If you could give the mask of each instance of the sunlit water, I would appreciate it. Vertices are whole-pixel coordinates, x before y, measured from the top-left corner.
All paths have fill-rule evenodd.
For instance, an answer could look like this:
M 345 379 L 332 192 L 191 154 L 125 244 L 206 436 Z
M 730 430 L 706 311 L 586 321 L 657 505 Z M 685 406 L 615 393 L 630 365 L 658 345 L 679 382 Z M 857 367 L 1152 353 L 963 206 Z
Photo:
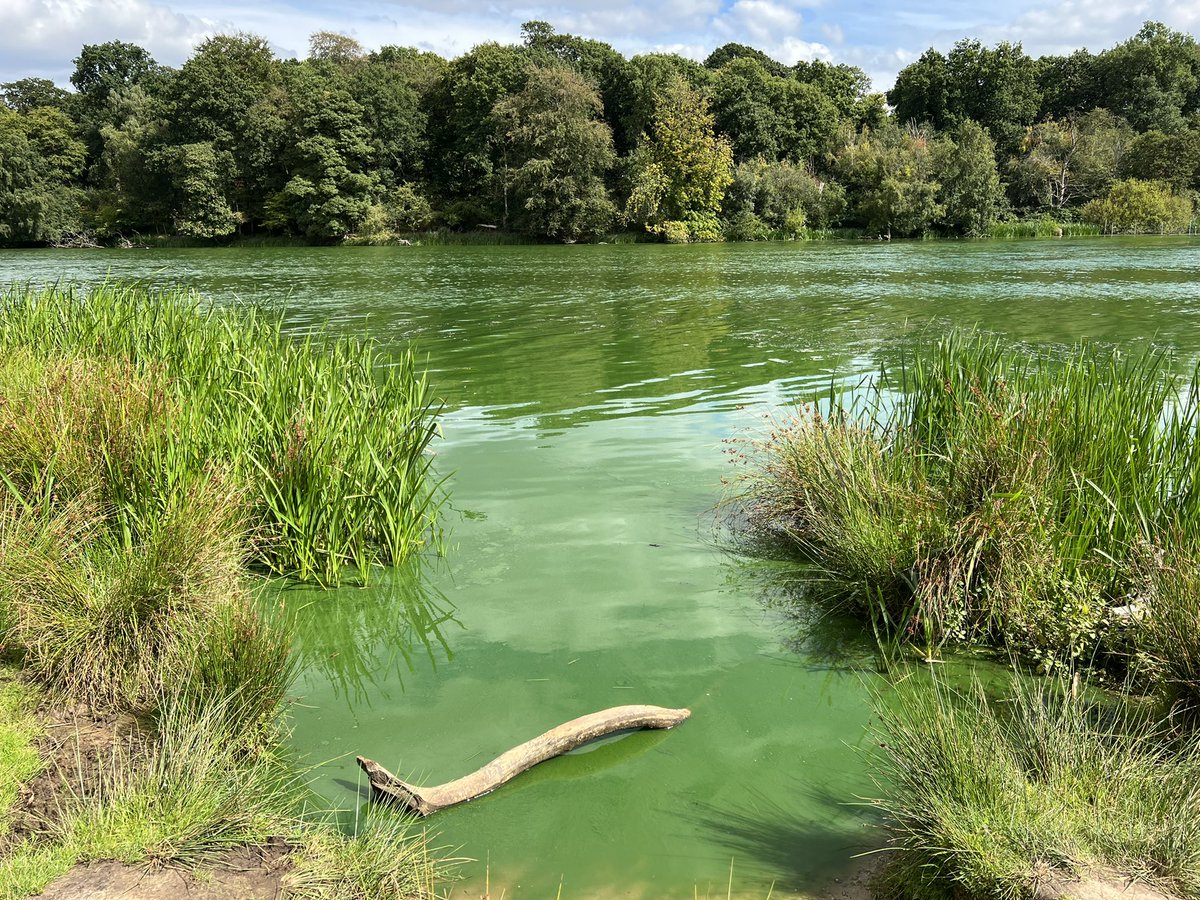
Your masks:
M 818 890 L 879 838 L 860 799 L 873 794 L 866 758 L 872 672 L 869 649 L 854 630 L 828 621 L 801 632 L 768 609 L 770 571 L 723 549 L 713 528 L 724 477 L 732 472 L 722 441 L 762 427 L 762 416 L 821 393 L 834 375 L 853 382 L 912 344 L 931 340 L 951 327 L 975 327 L 1027 344 L 1093 341 L 1200 352 L 1200 243 L 1186 238 L 979 243 L 218 250 L 0 253 L 0 278 L 24 280 L 135 278 L 191 283 L 214 301 L 281 302 L 296 328 L 331 322 L 397 345 L 415 342 L 447 407 L 437 461 L 450 493 L 448 557 L 379 580 L 369 589 L 282 592 L 298 621 L 304 671 L 296 690 L 294 746 L 319 766 L 315 788 L 334 805 L 358 810 L 363 788 L 352 756 L 363 753 L 417 782 L 437 783 L 465 774 L 511 746 L 580 713 L 629 702 L 691 707 L 694 717 L 675 732 L 635 734 L 543 765 L 491 795 L 428 820 L 440 845 L 470 859 L 453 896 L 479 897 L 488 879 L 493 897 L 616 896 L 724 896 L 730 877 L 738 897 Z

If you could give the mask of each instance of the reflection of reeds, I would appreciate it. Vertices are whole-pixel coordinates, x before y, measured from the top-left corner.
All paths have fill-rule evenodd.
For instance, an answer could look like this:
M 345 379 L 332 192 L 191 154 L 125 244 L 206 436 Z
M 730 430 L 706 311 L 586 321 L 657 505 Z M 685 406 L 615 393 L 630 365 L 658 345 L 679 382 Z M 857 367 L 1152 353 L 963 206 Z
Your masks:
M 427 561 L 415 556 L 402 565 L 386 570 L 372 579 L 366 587 L 343 588 L 335 592 L 316 590 L 292 583 L 278 585 L 279 606 L 287 620 L 293 637 L 293 653 L 300 670 L 329 682 L 339 694 L 349 699 L 362 699 L 393 677 L 402 684 L 405 672 L 412 672 L 422 658 L 435 668 L 440 659 L 453 657 L 443 629 L 458 624 L 451 601 L 431 582 Z

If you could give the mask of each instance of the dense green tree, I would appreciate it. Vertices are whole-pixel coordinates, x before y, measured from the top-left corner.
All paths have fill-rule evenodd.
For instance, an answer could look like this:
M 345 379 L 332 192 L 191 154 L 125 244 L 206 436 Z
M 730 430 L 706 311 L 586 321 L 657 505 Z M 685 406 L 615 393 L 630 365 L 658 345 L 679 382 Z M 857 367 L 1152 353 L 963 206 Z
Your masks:
M 634 56 L 629 62 L 629 74 L 623 101 L 614 114 L 614 132 L 618 148 L 623 153 L 628 154 L 651 129 L 659 97 L 671 89 L 681 79 L 694 90 L 707 93 L 713 79 L 713 73 L 690 60 L 676 54 L 656 53 Z
M 715 73 L 710 96 L 710 104 L 716 129 L 730 141 L 735 160 L 739 162 L 760 157 L 776 160 L 782 156 L 780 113 L 774 102 L 778 93 L 772 84 L 783 79 L 769 73 L 757 59 L 749 56 L 735 56 Z
M 327 77 L 317 67 L 301 66 L 289 74 L 288 93 L 292 100 L 287 132 L 287 170 L 291 177 L 269 203 L 270 224 L 277 226 L 284 223 L 310 237 L 321 239 L 340 239 L 353 232 L 368 213 L 379 191 L 379 180 L 373 166 L 372 134 L 364 123 L 363 109 L 340 84 L 339 80 Z
M 732 183 L 727 191 L 724 203 L 724 215 L 732 227 L 733 236 L 743 238 L 773 236 L 798 237 L 808 228 L 828 228 L 839 220 L 845 209 L 845 192 L 838 183 L 817 178 L 807 168 L 785 161 L 777 162 L 758 159 L 740 163 L 734 170 Z
M 1020 44 L 1000 43 L 991 49 L 976 41 L 964 40 L 956 43 L 947 58 L 949 76 L 951 80 L 950 103 L 955 120 L 972 119 L 986 127 L 1002 151 L 1009 151 L 1019 144 L 1026 128 L 1036 121 L 1041 105 L 1041 97 L 1037 81 L 1037 67 L 1033 59 L 1024 52 Z
M 740 43 L 729 42 L 714 50 L 703 62 L 704 67 L 713 71 L 721 70 L 735 60 L 748 60 L 758 64 L 765 72 L 776 77 L 789 77 L 793 71 L 786 65 L 775 60 L 760 50 Z
M 213 238 L 225 236 L 234 232 L 239 222 L 239 216 L 231 209 L 223 189 L 224 172 L 231 163 L 228 152 L 216 150 L 211 142 L 173 146 L 169 153 L 168 165 L 176 195 L 176 202 L 173 211 L 175 232 L 192 237 Z
M 933 154 L 928 135 L 920 129 L 902 129 L 892 124 L 876 130 L 865 129 L 852 135 L 836 157 L 834 169 L 846 186 L 859 224 L 869 232 L 888 238 L 920 235 L 932 230 L 945 210 L 938 200 L 942 185 L 937 181 Z
M 1175 134 L 1165 134 L 1155 129 L 1130 138 L 1121 161 L 1121 172 L 1123 176 L 1144 180 L 1166 182 L 1178 193 L 1190 190 L 1200 190 L 1200 131 L 1192 130 Z
M 27 113 L 39 107 L 47 107 L 66 111 L 72 96 L 47 78 L 28 77 L 0 85 L 0 102 L 19 113 Z
M 86 146 L 76 136 L 74 123 L 60 110 L 40 106 L 23 115 L 0 105 L 0 241 L 8 243 L 52 242 L 80 229 L 82 192 L 72 185 L 83 171 Z
M 503 190 L 502 165 L 494 109 L 497 102 L 522 89 L 530 67 L 530 52 L 527 48 L 485 43 L 453 61 L 445 77 L 429 100 L 430 152 L 425 169 L 441 201 L 460 201 L 459 210 L 451 218 L 490 222 L 502 215 Z
M 1195 212 L 1192 200 L 1173 194 L 1168 184 L 1158 182 L 1127 179 L 1113 185 L 1106 197 L 1093 200 L 1083 207 L 1082 216 L 1084 220 L 1101 226 L 1107 233 L 1166 233 L 1186 230 L 1194 220 Z
M 1128 125 L 1104 110 L 1097 110 L 1070 120 L 1049 120 L 1027 129 L 1017 155 L 1009 164 L 1010 193 L 1016 206 L 1032 209 L 1061 209 L 1087 201 L 1105 192 L 1119 173 L 1124 149 L 1131 135 Z
M 940 186 L 937 200 L 943 209 L 941 221 L 950 231 L 969 236 L 985 235 L 998 217 L 1005 201 L 995 158 L 993 142 L 985 129 L 973 120 L 965 120 L 934 145 L 934 176 Z
M 1042 99 L 1041 119 L 1071 119 L 1095 108 L 1105 106 L 1105 99 L 1099 90 L 1096 57 L 1083 48 L 1067 56 L 1049 56 L 1037 60 L 1037 80 Z
M 898 74 L 894 85 L 887 93 L 887 99 L 894 109 L 895 118 L 902 124 L 927 124 L 939 129 L 946 127 L 957 113 L 951 107 L 949 66 L 946 57 L 935 49 L 928 49 L 918 60 L 902 69 Z
M 1041 105 L 1037 66 L 1018 44 L 1003 42 L 990 49 L 975 40 L 962 40 L 955 44 L 947 57 L 931 49 L 900 73 L 888 97 L 901 123 L 929 124 L 940 131 L 966 119 L 973 119 L 987 128 L 1001 149 L 1007 152 L 1017 146 L 1025 129 L 1036 121 Z
M 1200 47 L 1191 35 L 1171 30 L 1161 23 L 1146 22 L 1136 36 L 1101 54 L 1097 62 L 1098 104 L 1125 118 L 1138 132 L 1153 129 L 1169 133 L 1181 132 L 1186 126 L 1188 117 L 1200 108 Z
M 539 63 L 555 61 L 565 64 L 597 86 L 602 103 L 604 117 L 614 132 L 614 139 L 622 152 L 629 152 L 641 133 L 626 134 L 623 127 L 625 108 L 632 98 L 630 90 L 630 65 L 628 60 L 608 43 L 557 32 L 546 22 L 534 21 L 525 23 L 522 27 L 525 43 Z
M 604 179 L 615 161 L 611 129 L 600 119 L 603 104 L 596 89 L 580 73 L 561 65 L 532 67 L 521 91 L 496 103 L 495 116 L 506 163 L 506 208 L 511 209 L 510 222 L 527 233 L 571 241 L 607 230 L 616 216 L 616 208 L 608 195 Z
M 110 94 L 122 88 L 142 83 L 159 72 L 160 67 L 145 49 L 135 44 L 118 41 L 111 41 L 106 43 L 85 45 L 74 62 L 74 70 L 70 78 L 84 106 L 96 111 L 104 106 Z
M 735 58 L 715 74 L 711 90 L 710 102 L 717 131 L 730 140 L 736 161 L 743 161 L 759 157 L 807 161 L 822 153 L 838 128 L 838 112 L 832 101 L 818 88 L 811 84 L 769 74 L 754 58 Z
M 712 116 L 703 97 L 680 76 L 659 95 L 650 132 L 631 158 L 631 187 L 625 211 L 631 222 L 673 240 L 717 240 L 720 235 L 718 216 L 726 189 L 732 181 L 732 151 L 728 142 L 714 133 Z
M 166 92 L 166 108 L 171 124 L 169 142 L 175 144 L 209 143 L 231 163 L 224 174 L 223 192 L 230 207 L 252 221 L 261 219 L 265 202 L 277 190 L 284 175 L 278 162 L 282 155 L 287 97 L 282 85 L 282 72 L 267 41 L 250 34 L 221 35 L 205 40 L 169 83 Z
M 819 60 L 797 62 L 792 71 L 794 77 L 797 81 L 814 86 L 832 102 L 840 118 L 850 122 L 857 128 L 866 125 L 874 127 L 882 122 L 886 115 L 883 95 L 871 91 L 871 79 L 861 68 L 844 64 L 832 64 Z

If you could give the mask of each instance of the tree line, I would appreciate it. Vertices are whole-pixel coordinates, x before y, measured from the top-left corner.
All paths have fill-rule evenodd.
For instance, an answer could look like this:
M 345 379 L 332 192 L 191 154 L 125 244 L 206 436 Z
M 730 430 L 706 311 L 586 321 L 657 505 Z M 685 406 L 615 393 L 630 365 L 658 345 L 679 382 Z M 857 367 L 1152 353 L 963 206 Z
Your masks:
M 804 60 L 790 67 L 749 46 L 727 43 L 701 63 L 667 52 L 625 57 L 607 44 L 528 22 L 519 44 L 485 43 L 454 59 L 389 45 L 371 53 L 343 34 L 317 33 L 306 60 L 277 59 L 265 39 L 245 33 L 210 37 L 177 70 L 159 64 L 140 46 L 118 41 L 84 46 L 74 62 L 70 92 L 43 78 L 23 78 L 0 87 L 0 241 L 8 245 L 90 243 L 150 234 L 217 240 L 253 234 L 292 234 L 316 241 L 382 242 L 423 229 L 491 227 L 542 239 L 574 241 L 626 230 L 670 241 L 795 238 L 840 227 L 873 236 L 984 235 L 1004 220 L 1045 217 L 1057 223 L 1088 222 L 1105 231 L 1180 231 L 1192 226 L 1200 182 L 1200 48 L 1193 37 L 1150 21 L 1131 39 L 1102 52 L 1032 58 L 1017 44 L 961 40 L 946 54 L 931 49 L 902 71 L 887 94 L 872 93 L 867 75 L 856 67 Z

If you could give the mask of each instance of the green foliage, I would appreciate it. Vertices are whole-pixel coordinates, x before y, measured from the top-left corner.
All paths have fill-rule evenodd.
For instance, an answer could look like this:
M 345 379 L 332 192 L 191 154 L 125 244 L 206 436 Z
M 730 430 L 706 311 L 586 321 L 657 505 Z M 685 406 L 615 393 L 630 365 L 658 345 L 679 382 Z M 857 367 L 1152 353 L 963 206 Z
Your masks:
M 1131 137 L 1128 126 L 1104 110 L 1098 109 L 1070 120 L 1059 121 L 1049 120 L 1027 129 L 1017 155 L 1009 164 L 1010 190 L 1018 206 L 1029 208 L 1058 210 L 1087 201 L 1103 194 L 1117 177 L 1125 146 Z
M 932 49 L 900 72 L 888 98 L 900 123 L 928 124 L 937 129 L 947 128 L 965 119 L 971 119 L 984 126 L 1002 149 L 1010 150 L 1016 146 L 1024 130 L 1037 119 L 1041 103 L 1035 62 L 1017 45 L 1001 42 L 991 49 L 974 40 L 962 40 L 955 44 L 947 57 Z
M 736 160 L 742 161 L 758 157 L 808 162 L 824 151 L 837 130 L 838 112 L 833 103 L 817 86 L 794 79 L 771 74 L 753 58 L 739 56 L 718 71 L 713 82 L 710 99 L 716 130 L 730 140 Z
M 494 111 L 504 149 L 505 175 L 517 208 L 512 218 L 524 232 L 569 241 L 607 231 L 616 215 L 616 208 L 608 196 L 604 178 L 615 162 L 611 130 L 599 117 L 602 110 L 599 94 L 579 75 L 563 66 L 531 68 L 522 91 L 498 103 Z
M 871 395 L 831 396 L 825 414 L 807 408 L 757 447 L 746 491 L 759 520 L 780 528 L 814 565 L 814 591 L 873 620 L 878 631 L 925 643 L 927 652 L 943 642 L 981 642 L 1023 653 L 1048 669 L 1064 662 L 1111 661 L 1120 666 L 1122 647 L 1109 643 L 1113 608 L 1128 605 L 1144 592 L 1142 565 L 1146 547 L 1161 551 L 1200 522 L 1200 449 L 1194 440 L 1197 412 L 1196 392 L 1158 357 L 1130 359 L 1086 347 L 1065 361 L 1004 351 L 991 342 L 951 340 L 882 372 Z
M 1200 131 L 1193 130 L 1178 134 L 1165 134 L 1159 131 L 1149 131 L 1130 138 L 1120 164 L 1122 176 L 1157 182 L 1167 183 L 1176 194 L 1192 190 L 1200 190 Z
M 987 235 L 1003 207 L 1004 196 L 996 166 L 993 143 L 985 129 L 973 121 L 967 119 L 934 146 L 934 165 L 940 189 L 938 200 L 943 209 L 942 222 L 956 233 L 974 237 Z
M 659 100 L 651 131 L 631 159 L 631 188 L 625 212 L 630 221 L 653 233 L 665 234 L 665 222 L 682 223 L 691 241 L 719 240 L 718 216 L 726 188 L 732 183 L 732 151 L 727 141 L 714 135 L 713 119 L 704 100 L 682 80 L 677 80 Z
M 203 41 L 166 86 L 164 102 L 171 125 L 167 142 L 178 144 L 211 143 L 216 153 L 227 154 L 232 164 L 225 171 L 224 193 L 231 210 L 259 218 L 267 200 L 278 189 L 282 176 L 277 162 L 283 154 L 285 127 L 281 71 L 266 40 L 245 34 L 215 36 Z
M 357 900 L 389 900 L 400 897 L 428 897 L 441 866 L 429 857 L 423 836 L 415 835 L 408 819 L 375 806 L 359 822 L 355 834 L 345 835 L 331 829 L 313 830 L 306 834 L 292 859 L 294 865 L 287 877 L 288 896 L 301 900 L 341 900 L 348 897 Z
M 56 241 L 66 233 L 80 228 L 81 193 L 71 185 L 83 170 L 85 147 L 76 135 L 73 124 L 63 112 L 49 107 L 38 107 L 25 114 L 0 107 L 0 243 L 23 243 Z
M 294 339 L 283 333 L 279 316 L 251 310 L 206 310 L 192 294 L 104 284 L 86 294 L 69 288 L 38 291 L 14 288 L 0 298 L 0 341 L 6 354 L 24 351 L 42 359 L 58 355 L 89 357 L 131 367 L 129 382 L 145 377 L 144 421 L 149 423 L 120 465 L 80 452 L 77 469 L 89 474 L 80 483 L 100 479 L 120 535 L 151 535 L 176 486 L 196 483 L 213 470 L 227 473 L 254 541 L 247 552 L 252 562 L 272 571 L 336 583 L 349 565 L 367 578 L 373 566 L 398 562 L 437 539 L 435 498 L 426 451 L 437 430 L 433 408 L 410 353 L 386 359 L 370 341 L 319 334 Z M 18 448 L 38 445 L 14 438 L 14 458 L 39 473 L 40 457 Z
M 51 108 L 65 112 L 71 95 L 47 79 L 35 77 L 27 77 L 0 85 L 0 102 L 19 113 L 26 114 L 38 108 Z
M 173 183 L 179 197 L 174 216 L 174 231 L 183 235 L 202 238 L 214 238 L 232 234 L 241 219 L 229 206 L 222 187 L 225 172 L 231 161 L 228 153 L 218 153 L 211 142 L 180 145 L 174 148 L 170 162 Z
M 364 123 L 362 107 L 344 89 L 312 68 L 302 66 L 290 74 L 289 85 L 292 106 L 288 130 L 288 167 L 291 177 L 270 203 L 273 224 L 286 222 L 310 237 L 321 239 L 340 239 L 353 232 L 371 208 L 378 186 L 378 175 L 371 169 L 372 151 L 371 133 Z
M 905 686 L 893 697 L 876 701 L 882 720 L 875 763 L 892 849 L 879 887 L 887 896 L 1017 898 L 1037 895 L 1038 885 L 1055 878 L 1063 882 L 1089 870 L 1152 881 L 1176 896 L 1195 896 L 1200 889 L 1200 750 L 1193 736 L 1177 742 L 1169 729 L 1116 700 L 1099 699 L 1064 682 L 1029 684 L 1014 677 L 1005 697 L 992 700 L 980 686 L 961 694 L 937 682 Z
M 889 237 L 921 235 L 931 230 L 945 211 L 938 199 L 941 187 L 936 178 L 934 155 L 928 137 L 920 130 L 901 130 L 893 124 L 874 132 L 867 129 L 850 135 L 834 161 L 834 170 L 846 187 L 858 220 L 868 232 Z
M 1125 119 L 1138 131 L 1158 130 L 1168 133 L 1179 133 L 1185 128 L 1188 117 L 1200 109 L 1200 48 L 1192 34 L 1172 31 L 1161 23 L 1147 21 L 1135 36 L 1100 55 L 1095 63 L 1097 79 L 1104 106 Z
M 804 168 L 787 162 L 769 163 L 760 159 L 739 164 L 734 171 L 734 178 L 725 200 L 725 216 L 728 221 L 727 236 L 740 240 L 766 239 L 770 237 L 796 238 L 804 235 L 808 225 L 822 229 L 828 228 L 839 219 L 845 207 L 844 192 L 836 182 L 823 181 Z
M 1084 206 L 1081 213 L 1084 221 L 1100 226 L 1106 233 L 1163 233 L 1187 231 L 1196 217 L 1192 199 L 1173 194 L 1167 184 L 1128 178 L 1113 185 L 1106 197 L 1092 201 Z

